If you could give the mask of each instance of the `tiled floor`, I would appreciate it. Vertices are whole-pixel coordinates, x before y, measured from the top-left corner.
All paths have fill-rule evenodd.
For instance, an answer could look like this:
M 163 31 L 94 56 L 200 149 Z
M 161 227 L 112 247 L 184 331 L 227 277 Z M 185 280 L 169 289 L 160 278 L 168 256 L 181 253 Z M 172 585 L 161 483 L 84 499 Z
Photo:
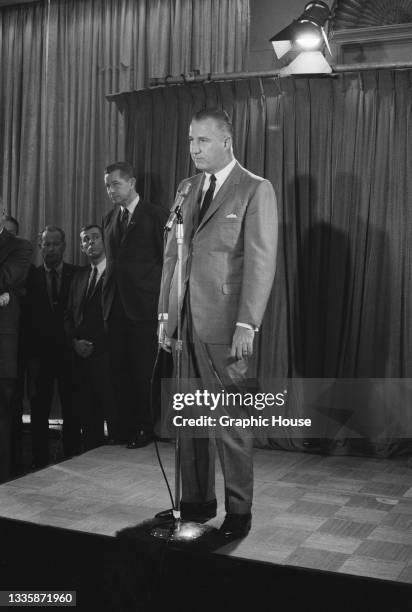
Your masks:
M 385 459 L 370 459 L 351 457 L 331 457 L 271 450 L 257 450 L 255 456 L 255 494 L 252 531 L 246 539 L 219 549 L 218 553 L 282 564 L 313 568 L 412 583 L 412 469 L 405 458 Z M 153 446 L 138 450 L 129 450 L 119 446 L 106 446 L 0 486 L 0 516 L 42 524 L 113 536 L 118 530 L 138 523 L 170 505 Z M 173 445 L 162 443 L 160 449 L 169 477 L 173 481 L 174 450 Z M 217 527 L 223 519 L 221 473 L 218 467 L 218 484 L 219 514 L 211 523 Z

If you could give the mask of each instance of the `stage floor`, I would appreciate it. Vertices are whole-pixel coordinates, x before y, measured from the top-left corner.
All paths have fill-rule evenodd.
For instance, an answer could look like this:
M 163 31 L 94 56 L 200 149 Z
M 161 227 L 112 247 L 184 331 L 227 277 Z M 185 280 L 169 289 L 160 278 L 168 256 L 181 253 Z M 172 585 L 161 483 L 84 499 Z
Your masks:
M 405 458 L 377 459 L 354 457 L 326 457 L 304 453 L 269 450 L 255 450 L 255 493 L 252 530 L 247 538 L 219 549 L 216 553 L 246 559 L 369 577 L 412 584 L 412 469 Z M 143 449 L 128 450 L 120 446 L 104 446 L 72 459 L 0 485 L 0 517 L 94 534 L 113 536 L 121 529 L 132 526 L 171 506 L 157 460 L 153 444 Z M 172 444 L 160 443 L 160 452 L 173 486 L 174 448 Z M 218 465 L 217 470 L 218 515 L 210 524 L 218 526 L 224 518 L 222 476 Z

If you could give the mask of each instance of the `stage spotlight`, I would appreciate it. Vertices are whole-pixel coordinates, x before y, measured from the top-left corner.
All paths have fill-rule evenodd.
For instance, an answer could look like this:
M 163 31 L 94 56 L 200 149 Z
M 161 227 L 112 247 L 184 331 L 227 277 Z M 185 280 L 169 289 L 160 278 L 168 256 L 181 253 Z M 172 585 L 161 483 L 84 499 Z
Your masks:
M 282 58 L 288 53 L 294 52 L 294 59 L 280 70 L 280 76 L 287 76 L 293 74 L 317 74 L 328 73 L 332 71 L 321 50 L 325 45 L 330 53 L 330 49 L 324 27 L 331 15 L 329 7 L 325 2 L 319 1 L 306 3 L 304 11 L 300 17 L 270 39 L 277 58 Z

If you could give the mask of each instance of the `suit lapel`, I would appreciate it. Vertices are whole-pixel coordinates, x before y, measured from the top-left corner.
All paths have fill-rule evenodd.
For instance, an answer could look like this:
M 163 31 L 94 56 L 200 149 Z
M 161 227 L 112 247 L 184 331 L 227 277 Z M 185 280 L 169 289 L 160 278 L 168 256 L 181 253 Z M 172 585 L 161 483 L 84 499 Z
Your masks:
M 112 222 L 112 230 L 111 234 L 113 241 L 113 245 L 116 252 L 121 242 L 121 223 L 120 225 L 121 210 L 119 205 L 115 210 L 111 220 Z
M 73 276 L 68 267 L 67 264 L 63 263 L 61 283 L 59 294 L 59 301 L 67 302 L 67 298 L 71 282 Z
M 128 225 L 122 239 L 118 241 L 118 245 L 122 245 L 138 223 L 139 216 L 143 213 L 143 208 L 145 205 L 144 201 L 140 198 L 134 210 Z M 117 235 L 118 239 L 120 238 L 119 234 L 120 230 L 120 207 L 119 209 L 117 219 Z
M 144 204 L 143 200 L 139 198 L 139 200 L 134 210 L 124 235 L 122 241 L 123 242 L 134 228 L 141 213 Z
M 86 301 L 90 301 L 96 292 L 103 283 L 103 281 L 105 274 L 105 269 L 99 278 L 91 294 L 87 300 L 86 300 L 89 283 L 92 268 L 90 265 L 87 272 L 82 280 L 81 287 L 81 293 L 83 297 L 82 300 L 83 307 Z
M 90 299 L 94 296 L 98 289 L 102 286 L 104 277 L 105 275 L 105 270 L 104 270 L 96 284 L 92 293 L 90 297 Z
M 46 297 L 47 303 L 52 311 L 52 305 L 47 284 L 46 271 L 43 264 L 37 269 L 39 269 L 39 284 L 41 289 L 41 293 Z
M 84 272 L 80 284 L 79 288 L 79 292 L 81 299 L 78 307 L 79 309 L 79 319 L 81 323 L 83 319 L 83 313 L 86 300 L 87 291 L 90 274 L 91 267 L 89 266 Z
M 4 227 L 2 231 L 0 234 L 0 248 L 2 248 L 3 249 L 10 237 L 10 235 Z
M 186 235 L 192 237 L 197 229 L 200 205 L 200 201 L 202 196 L 202 189 L 205 178 L 204 173 L 196 175 L 192 182 L 192 192 L 190 200 L 188 201 L 189 205 L 186 208 L 184 203 L 182 209 Z

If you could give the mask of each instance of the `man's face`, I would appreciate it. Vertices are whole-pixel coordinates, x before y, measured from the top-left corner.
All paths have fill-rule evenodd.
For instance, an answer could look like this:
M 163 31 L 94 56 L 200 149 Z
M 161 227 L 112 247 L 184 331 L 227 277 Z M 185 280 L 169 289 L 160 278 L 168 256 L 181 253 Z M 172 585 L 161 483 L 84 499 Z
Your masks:
M 197 169 L 214 174 L 224 168 L 231 160 L 231 139 L 229 135 L 219 127 L 219 123 L 212 118 L 207 118 L 199 121 L 193 120 L 190 126 L 189 134 L 190 154 Z
M 40 251 L 45 264 L 50 268 L 56 268 L 62 261 L 65 248 L 65 243 L 62 239 L 61 234 L 57 231 L 44 231 L 40 241 Z
M 83 253 L 85 253 L 90 260 L 97 260 L 101 258 L 104 254 L 105 250 L 102 236 L 100 231 L 98 227 L 93 227 L 85 231 L 81 232 L 80 236 L 81 244 L 81 249 Z
M 105 181 L 107 192 L 113 204 L 120 206 L 129 203 L 133 199 L 135 192 L 135 178 L 128 178 L 121 174 L 120 170 L 116 170 L 108 174 L 105 175 Z

